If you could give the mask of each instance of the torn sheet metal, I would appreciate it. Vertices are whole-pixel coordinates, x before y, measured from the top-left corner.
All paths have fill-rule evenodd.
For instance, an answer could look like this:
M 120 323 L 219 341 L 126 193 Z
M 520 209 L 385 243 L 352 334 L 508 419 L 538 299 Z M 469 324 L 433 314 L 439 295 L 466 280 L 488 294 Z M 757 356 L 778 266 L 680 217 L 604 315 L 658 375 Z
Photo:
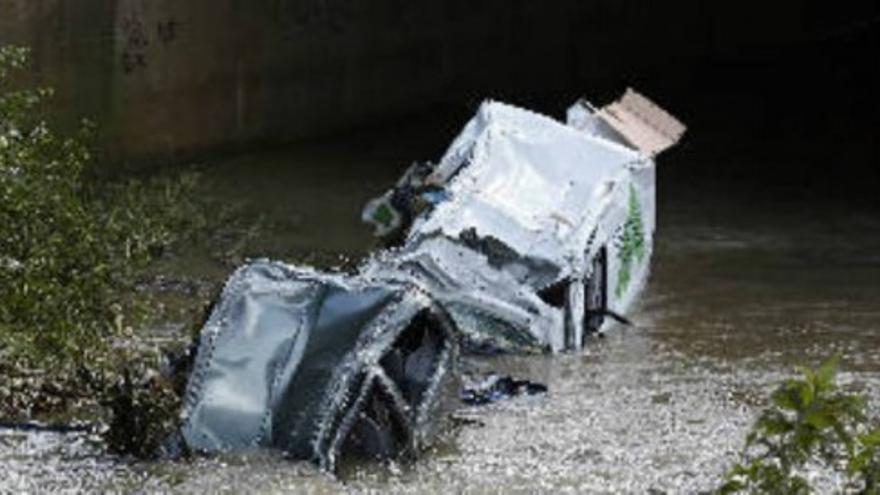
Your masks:
M 269 261 L 257 261 L 238 270 L 231 278 L 201 334 L 199 350 L 186 392 L 182 436 L 190 449 L 213 452 L 269 447 L 283 450 L 298 458 L 311 460 L 332 471 L 340 454 L 381 458 L 415 452 L 431 438 L 441 397 L 454 379 L 456 343 L 448 316 L 417 288 L 403 283 L 371 282 L 361 278 L 324 274 Z
M 377 233 L 400 241 L 396 250 L 375 256 L 363 270 L 371 276 L 413 281 L 421 286 L 450 312 L 458 328 L 472 345 L 507 350 L 560 350 L 580 348 L 586 334 L 604 329 L 606 312 L 624 315 L 647 279 L 655 225 L 655 154 L 677 142 L 685 128 L 642 96 L 630 90 L 622 99 L 598 111 L 583 100 L 570 109 L 567 123 L 498 102 L 485 102 L 436 165 L 422 164 L 412 167 L 394 189 L 366 206 L 363 218 L 377 226 Z M 426 190 L 439 201 L 424 200 Z
M 653 156 L 669 148 L 678 142 L 686 130 L 684 125 L 661 108 L 642 95 L 629 88 L 620 99 L 596 112 L 596 117 L 618 133 L 632 146 L 644 153 Z
M 363 215 L 394 246 L 369 257 L 356 275 L 325 274 L 276 262 L 255 261 L 233 274 L 201 334 L 199 350 L 186 393 L 182 437 L 189 448 L 206 452 L 272 447 L 333 470 L 341 456 L 389 457 L 416 451 L 432 438 L 441 402 L 448 385 L 454 384 L 457 346 L 460 339 L 477 351 L 556 351 L 581 348 L 586 335 L 607 327 L 606 315 L 621 321 L 647 279 L 655 225 L 655 153 L 676 141 L 684 129 L 658 111 L 645 112 L 645 100 L 631 96 L 599 111 L 582 100 L 569 110 L 568 124 L 496 101 L 484 103 L 437 164 L 415 164 L 390 191 L 368 204 Z

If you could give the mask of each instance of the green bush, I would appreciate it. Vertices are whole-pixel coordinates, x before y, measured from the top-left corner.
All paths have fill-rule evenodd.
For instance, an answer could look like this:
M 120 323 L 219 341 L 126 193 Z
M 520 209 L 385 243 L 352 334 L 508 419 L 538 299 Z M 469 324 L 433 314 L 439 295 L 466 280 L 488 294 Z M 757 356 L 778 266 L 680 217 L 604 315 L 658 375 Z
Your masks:
M 843 473 L 848 479 L 847 493 L 880 494 L 880 425 L 871 426 L 864 398 L 837 390 L 835 376 L 839 358 L 834 356 L 815 370 L 802 368 L 803 378 L 786 380 L 771 396 L 771 405 L 761 413 L 747 439 L 741 461 L 731 469 L 719 493 L 805 494 L 814 492 L 808 481 L 803 475 L 807 469 L 819 469 L 827 473 Z
M 86 122 L 70 136 L 55 131 L 41 116 L 51 90 L 22 88 L 16 77 L 28 62 L 26 49 L 0 46 L 0 377 L 0 407 L 6 403 L 6 416 L 16 407 L 26 407 L 20 397 L 24 390 L 7 377 L 32 377 L 38 374 L 43 381 L 76 382 L 84 376 L 110 377 L 139 351 L 128 344 L 146 313 L 148 293 L 137 289 L 145 270 L 159 257 L 167 246 L 204 224 L 190 196 L 197 177 L 188 175 L 140 180 L 109 181 L 96 176 L 90 147 L 92 127 Z

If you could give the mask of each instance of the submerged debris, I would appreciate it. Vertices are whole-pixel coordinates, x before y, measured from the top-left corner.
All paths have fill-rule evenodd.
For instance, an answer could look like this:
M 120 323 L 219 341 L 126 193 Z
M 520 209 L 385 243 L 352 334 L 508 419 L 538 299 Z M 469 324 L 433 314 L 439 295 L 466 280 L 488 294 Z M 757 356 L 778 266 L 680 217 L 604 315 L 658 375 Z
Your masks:
M 546 385 L 526 380 L 516 379 L 510 376 L 503 376 L 492 373 L 484 377 L 471 377 L 461 390 L 459 396 L 460 400 L 465 404 L 475 406 L 484 405 L 522 395 L 534 395 L 546 393 L 548 389 Z
M 631 90 L 621 100 L 598 111 L 582 100 L 570 109 L 568 124 L 496 101 L 485 103 L 437 164 L 415 163 L 391 190 L 368 204 L 363 215 L 391 247 L 370 257 L 354 275 L 330 274 L 270 261 L 254 261 L 233 274 L 205 326 L 186 393 L 181 437 L 186 446 L 197 451 L 221 451 L 271 447 L 334 470 L 340 457 L 388 458 L 415 453 L 430 441 L 439 423 L 445 391 L 454 385 L 456 358 L 460 342 L 469 350 L 552 352 L 581 349 L 588 335 L 605 329 L 613 320 L 627 321 L 624 315 L 647 279 L 655 220 L 655 154 L 676 142 L 685 128 Z M 545 392 L 545 386 L 500 376 L 466 387 L 461 398 L 473 405 L 507 396 Z

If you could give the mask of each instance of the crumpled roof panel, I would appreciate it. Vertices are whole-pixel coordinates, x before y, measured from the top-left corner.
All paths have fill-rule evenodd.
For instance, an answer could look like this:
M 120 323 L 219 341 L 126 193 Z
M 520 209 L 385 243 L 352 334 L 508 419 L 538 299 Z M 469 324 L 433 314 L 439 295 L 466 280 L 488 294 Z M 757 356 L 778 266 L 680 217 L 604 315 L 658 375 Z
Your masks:
M 438 231 L 455 238 L 466 229 L 475 228 L 480 236 L 491 236 L 504 242 L 520 253 L 540 256 L 559 262 L 569 251 L 566 247 L 583 222 L 603 184 L 623 172 L 626 166 L 644 159 L 639 153 L 579 131 L 555 120 L 505 104 L 490 102 L 484 104 L 441 161 L 440 167 L 463 156 L 469 156 L 467 164 L 449 183 L 448 190 L 453 199 L 439 204 L 424 221 L 416 221 L 410 232 L 410 239 Z

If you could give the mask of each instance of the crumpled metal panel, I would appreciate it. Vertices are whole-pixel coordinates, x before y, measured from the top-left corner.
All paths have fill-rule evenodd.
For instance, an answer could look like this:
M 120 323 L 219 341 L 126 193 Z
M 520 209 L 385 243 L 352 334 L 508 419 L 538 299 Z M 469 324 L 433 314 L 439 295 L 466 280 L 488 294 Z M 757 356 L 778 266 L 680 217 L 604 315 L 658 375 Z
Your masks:
M 396 247 L 372 255 L 355 275 L 327 274 L 270 261 L 256 261 L 238 270 L 230 279 L 201 336 L 200 347 L 186 394 L 182 437 L 195 450 L 218 451 L 265 447 L 278 448 L 332 470 L 339 456 L 357 453 L 380 458 L 415 451 L 430 440 L 445 387 L 453 382 L 458 340 L 479 351 L 560 351 L 582 347 L 586 334 L 605 328 L 607 314 L 620 320 L 648 279 L 655 224 L 655 167 L 652 157 L 628 144 L 630 140 L 583 100 L 570 109 L 568 124 L 495 101 L 483 104 L 437 165 L 415 164 L 389 192 L 367 205 L 363 217 L 377 226 L 377 233 L 397 240 Z M 656 123 L 658 112 L 653 112 L 649 124 Z
M 461 241 L 438 235 L 424 237 L 402 250 L 383 253 L 371 260 L 362 269 L 363 275 L 420 283 L 439 302 L 455 321 L 457 330 L 463 333 L 472 349 L 487 349 L 514 352 L 532 351 L 537 352 L 562 348 L 561 334 L 552 330 L 563 325 L 562 314 L 545 304 L 526 283 L 548 284 L 558 276 L 557 268 L 550 265 L 529 271 L 525 265 L 491 267 L 491 257 Z M 526 263 L 525 258 L 517 258 L 513 263 Z
M 184 420 L 181 432 L 189 448 L 204 451 L 223 451 L 265 447 L 279 448 L 299 458 L 311 459 L 332 471 L 340 448 L 356 434 L 372 436 L 373 445 L 360 445 L 369 456 L 384 448 L 391 454 L 415 450 L 431 436 L 427 433 L 443 384 L 450 380 L 456 344 L 448 317 L 419 290 L 409 285 L 319 273 L 275 262 L 257 261 L 238 270 L 230 279 L 202 333 L 198 355 L 185 397 Z M 395 418 L 388 424 L 361 425 L 369 401 L 373 401 Z M 431 327 L 413 328 L 414 321 Z M 402 348 L 401 339 L 413 341 Z
M 645 153 L 653 156 L 675 145 L 681 138 L 687 129 L 684 125 L 661 108 L 643 96 L 630 88 L 619 100 L 608 105 L 597 112 L 598 117 L 622 136 L 634 147 Z
M 543 258 L 558 264 L 584 245 L 587 236 L 581 227 L 595 209 L 595 198 L 603 193 L 601 185 L 621 179 L 626 173 L 626 166 L 643 160 L 638 153 L 617 144 L 595 138 L 547 117 L 497 102 L 483 103 L 478 113 L 440 163 L 443 168 L 446 162 L 458 162 L 460 156 L 467 156 L 466 165 L 446 187 L 452 199 L 438 205 L 431 213 L 413 224 L 408 241 L 438 230 L 455 239 L 465 229 L 475 228 L 482 237 L 493 236 L 523 255 Z
M 444 199 L 414 214 L 400 247 L 390 255 L 379 255 L 365 265 L 369 274 L 417 282 L 451 313 L 461 331 L 479 347 L 486 345 L 507 350 L 548 349 L 554 351 L 581 347 L 585 332 L 597 330 L 593 313 L 601 311 L 625 312 L 647 279 L 655 221 L 654 159 L 627 144 L 625 139 L 614 131 L 588 103 L 580 102 L 569 111 L 569 124 L 502 103 L 485 102 L 423 182 L 423 186 L 443 187 Z M 597 258 L 602 257 L 602 308 L 589 306 L 587 290 Z M 561 303 L 546 302 L 540 295 L 557 285 L 565 292 Z M 482 249 L 488 242 L 494 249 Z M 369 220 L 370 207 L 364 216 Z

